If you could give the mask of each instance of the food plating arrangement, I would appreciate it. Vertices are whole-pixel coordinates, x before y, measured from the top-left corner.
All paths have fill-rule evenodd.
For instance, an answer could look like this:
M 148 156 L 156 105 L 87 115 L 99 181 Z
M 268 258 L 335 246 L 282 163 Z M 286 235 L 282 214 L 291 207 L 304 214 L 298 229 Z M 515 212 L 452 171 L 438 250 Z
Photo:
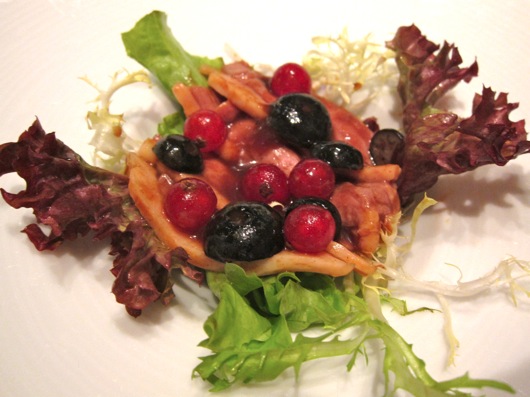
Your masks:
M 529 258 L 500 258 L 494 272 L 467 289 L 414 280 L 403 267 L 414 240 L 414 232 L 424 213 L 437 203 L 428 194 L 442 176 L 466 173 L 487 165 L 503 166 L 530 151 L 524 120 L 511 121 L 511 112 L 519 106 L 486 85 L 472 100 L 472 114 L 464 117 L 437 105 L 458 84 L 469 82 L 478 75 L 478 61 L 464 67 L 456 45 L 434 43 L 414 24 L 400 27 L 386 43 L 377 46 L 366 39 L 348 42 L 340 56 L 320 49 L 309 52 L 305 58 L 278 65 L 253 65 L 245 60 L 192 54 L 172 35 L 165 12 L 152 11 L 121 36 L 127 55 L 138 63 L 140 71 L 116 73 L 108 89 L 100 90 L 97 108 L 88 110 L 87 123 L 93 134 L 94 160 L 87 161 L 45 128 L 38 118 L 15 141 L 0 144 L 0 175 L 17 173 L 27 186 L 17 193 L 0 189 L 4 201 L 13 208 L 31 208 L 35 219 L 22 230 L 38 251 L 52 251 L 82 237 L 109 242 L 114 282 L 111 288 L 117 302 L 125 307 L 124 314 L 137 318 L 154 305 L 165 304 L 170 311 L 177 281 L 183 278 L 211 291 L 217 305 L 203 325 L 205 335 L 200 345 L 207 352 L 189 374 L 209 384 L 211 391 L 231 390 L 260 382 L 273 382 L 288 370 L 303 372 L 307 361 L 341 356 L 350 357 L 345 372 L 369 359 L 381 359 L 385 396 L 404 391 L 416 396 L 471 396 L 474 390 L 487 388 L 513 392 L 512 385 L 500 380 L 478 379 L 465 374 L 446 380 L 434 380 L 425 363 L 382 313 L 389 307 L 403 316 L 433 308 L 408 309 L 406 303 L 392 295 L 393 285 L 408 281 L 428 293 L 469 296 L 495 283 L 530 294 L 519 280 L 530 275 Z M 136 83 L 159 87 L 174 106 L 174 112 L 159 120 L 158 129 L 139 139 L 128 132 L 124 115 L 110 111 L 112 96 Z M 362 116 L 359 110 L 376 97 L 383 86 L 394 90 L 399 101 L 400 129 L 381 124 L 376 115 Z M 332 66 L 351 71 L 355 83 L 342 84 Z M 377 343 L 381 357 L 368 357 L 367 344 Z M 450 347 L 458 344 L 448 323 L 445 331 Z

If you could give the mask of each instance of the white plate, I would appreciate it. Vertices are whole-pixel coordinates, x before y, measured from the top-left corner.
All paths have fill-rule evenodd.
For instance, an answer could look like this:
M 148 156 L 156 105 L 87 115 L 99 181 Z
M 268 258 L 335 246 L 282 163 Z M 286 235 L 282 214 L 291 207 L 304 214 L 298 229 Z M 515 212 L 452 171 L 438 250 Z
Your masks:
M 336 35 L 347 25 L 351 36 L 359 38 L 372 31 L 380 42 L 391 39 L 398 26 L 414 23 L 434 42 L 456 42 L 467 65 L 476 57 L 480 67 L 479 77 L 457 92 L 463 108 L 468 110 L 473 92 L 481 91 L 481 84 L 510 93 L 509 99 L 521 103 L 512 119 L 530 118 L 529 42 L 530 4 L 529 0 L 481 1 L 393 1 L 347 2 L 329 0 L 324 3 L 269 1 L 255 7 L 251 2 L 205 1 L 200 2 L 59 0 L 39 1 L 0 0 L 0 84 L 3 102 L 0 110 L 1 142 L 15 140 L 38 116 L 46 130 L 51 131 L 86 158 L 90 160 L 89 132 L 83 119 L 96 92 L 78 78 L 86 75 L 102 85 L 114 71 L 123 67 L 134 71 L 139 65 L 126 57 L 119 34 L 131 28 L 138 19 L 155 8 L 167 12 L 174 34 L 191 53 L 222 56 L 227 43 L 250 62 L 277 65 L 286 61 L 298 61 L 311 46 L 310 38 L 315 35 Z M 201 325 L 211 310 L 209 303 L 184 289 L 178 291 L 179 298 L 167 309 L 156 307 L 136 319 L 128 316 L 109 291 L 113 280 L 106 245 L 83 240 L 63 247 L 53 253 L 37 253 L 20 230 L 32 220 L 30 212 L 12 209 L 2 202 L 0 212 L 3 225 L 0 229 L 0 396 L 92 397 L 97 396 L 205 396 L 208 386 L 190 376 L 198 356 L 207 353 L 195 346 L 205 337 Z M 417 277 L 454 281 L 459 275 L 444 263 L 458 264 L 467 280 L 489 271 L 508 254 L 530 260 L 530 156 L 524 156 L 503 168 L 487 167 L 469 175 L 443 179 L 433 194 L 443 203 L 424 217 L 408 267 Z M 446 379 L 469 371 L 472 377 L 500 379 L 513 385 L 521 396 L 530 396 L 530 342 L 530 300 L 521 295 L 518 308 L 512 305 L 504 288 L 467 300 L 450 300 L 455 331 L 461 345 L 454 365 L 446 369 L 447 347 L 443 335 L 441 314 L 422 313 L 402 319 L 391 316 L 392 323 L 414 347 L 436 379 Z M 373 354 L 368 369 L 361 364 L 351 373 L 345 373 L 343 359 L 304 364 L 298 383 L 290 373 L 274 383 L 234 390 L 226 395 L 285 396 L 375 396 L 381 382 L 379 354 Z M 0 185 L 10 192 L 24 187 L 16 177 L 3 176 Z M 408 294 L 410 304 L 437 304 L 432 297 Z M 486 395 L 501 396 L 506 394 L 485 390 Z M 153 128 L 153 122 L 144 121 L 143 128 Z M 135 106 L 151 107 L 139 100 Z

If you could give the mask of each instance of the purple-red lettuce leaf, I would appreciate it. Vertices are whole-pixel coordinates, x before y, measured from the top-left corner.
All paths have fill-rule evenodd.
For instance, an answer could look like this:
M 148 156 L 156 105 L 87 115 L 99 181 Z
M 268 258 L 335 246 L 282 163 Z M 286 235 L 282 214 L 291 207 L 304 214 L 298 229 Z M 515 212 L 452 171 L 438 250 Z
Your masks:
M 473 100 L 471 117 L 462 118 L 455 114 L 435 107 L 438 100 L 457 84 L 462 81 L 468 82 L 478 74 L 478 64 L 474 62 L 468 67 L 460 67 L 462 59 L 457 48 L 453 45 L 446 42 L 440 47 L 426 39 L 415 25 L 399 28 L 394 38 L 386 45 L 396 52 L 396 60 L 400 74 L 398 89 L 403 105 L 403 124 L 405 135 L 405 147 L 402 159 L 402 173 L 398 183 L 398 187 L 402 204 L 406 204 L 415 194 L 424 192 L 435 184 L 440 176 L 446 174 L 459 174 L 487 164 L 503 165 L 520 155 L 530 151 L 530 143 L 527 139 L 524 120 L 514 122 L 509 119 L 510 113 L 518 107 L 518 103 L 509 103 L 506 92 L 497 94 L 489 88 L 483 87 L 482 94 L 476 94 Z
M 90 165 L 52 133 L 47 134 L 37 119 L 16 141 L 0 145 L 0 175 L 15 172 L 26 181 L 26 189 L 16 193 L 10 193 L 0 188 L 1 195 L 7 203 L 15 208 L 32 208 L 37 222 L 26 226 L 23 231 L 38 250 L 54 250 L 65 242 L 91 233 L 94 240 L 110 239 L 110 254 L 114 256 L 112 272 L 116 278 L 112 288 L 118 302 L 124 304 L 130 314 L 136 316 L 151 303 L 157 300 L 167 303 L 172 299 L 172 284 L 171 269 L 180 268 L 186 276 L 201 282 L 203 275 L 185 263 L 185 254 L 177 250 L 171 251 L 160 241 L 136 208 L 129 194 L 127 176 L 107 171 Z

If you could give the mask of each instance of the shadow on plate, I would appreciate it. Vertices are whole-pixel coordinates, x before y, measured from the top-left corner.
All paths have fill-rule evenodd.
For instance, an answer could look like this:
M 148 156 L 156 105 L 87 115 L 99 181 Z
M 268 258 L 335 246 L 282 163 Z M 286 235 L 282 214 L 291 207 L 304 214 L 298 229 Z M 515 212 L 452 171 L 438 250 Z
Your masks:
M 484 167 L 459 175 L 445 175 L 439 178 L 438 183 L 428 192 L 429 196 L 444 204 L 443 211 L 448 211 L 461 215 L 471 217 L 479 216 L 489 204 L 501 208 L 512 208 L 518 205 L 525 207 L 530 207 L 530 192 L 527 181 L 530 177 L 530 172 L 526 170 L 519 164 L 511 164 L 509 168 L 500 168 L 493 165 Z M 438 211 L 435 206 L 432 211 Z

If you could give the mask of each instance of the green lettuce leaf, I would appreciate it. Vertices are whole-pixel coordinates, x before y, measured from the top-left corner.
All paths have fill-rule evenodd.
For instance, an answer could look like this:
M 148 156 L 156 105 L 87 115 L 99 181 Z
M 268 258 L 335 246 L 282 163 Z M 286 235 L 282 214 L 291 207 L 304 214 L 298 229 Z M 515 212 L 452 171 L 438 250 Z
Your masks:
M 324 275 L 287 273 L 262 278 L 246 274 L 243 269 L 233 264 L 227 264 L 225 273 L 207 273 L 208 285 L 219 299 L 219 306 L 207 320 L 204 327 L 208 338 L 200 344 L 210 349 L 213 354 L 203 357 L 193 373 L 212 384 L 212 391 L 225 390 L 233 385 L 273 380 L 290 367 L 298 374 L 304 361 L 337 356 L 351 356 L 347 369 L 354 367 L 358 354 L 365 355 L 365 342 L 375 339 L 384 347 L 383 368 L 385 379 L 385 396 L 393 395 L 397 390 L 405 390 L 416 396 L 472 396 L 460 389 L 478 389 L 487 387 L 514 392 L 510 386 L 502 382 L 470 378 L 467 374 L 456 378 L 441 382 L 434 380 L 426 369 L 424 361 L 415 355 L 412 348 L 388 323 L 373 316 L 358 287 L 347 289 L 332 278 Z M 320 326 L 321 335 L 310 337 L 299 331 Z M 356 330 L 351 338 L 341 339 L 341 332 L 349 329 Z M 401 306 L 399 312 L 410 313 L 406 307 Z
M 253 341 L 265 341 L 270 339 L 271 330 L 272 326 L 266 318 L 260 315 L 255 311 L 246 303 L 244 299 L 228 282 L 221 287 L 219 306 L 216 309 L 216 315 L 208 318 L 204 325 L 205 331 L 209 338 L 201 343 L 201 346 L 206 347 L 215 352 L 221 352 L 227 349 L 236 347 L 240 347 Z
M 222 58 L 211 58 L 193 55 L 187 52 L 174 37 L 167 24 L 167 14 L 155 10 L 139 20 L 131 30 L 122 34 L 122 40 L 125 46 L 127 55 L 137 61 L 154 74 L 166 91 L 170 93 L 174 84 L 179 83 L 191 85 L 207 86 L 207 80 L 199 71 L 200 65 L 207 65 L 218 69 L 223 66 Z
M 182 110 L 180 109 L 175 112 L 164 117 L 160 123 L 158 124 L 157 131 L 160 136 L 165 136 L 169 135 L 174 134 L 182 135 L 183 133 L 184 123 L 186 118 Z

